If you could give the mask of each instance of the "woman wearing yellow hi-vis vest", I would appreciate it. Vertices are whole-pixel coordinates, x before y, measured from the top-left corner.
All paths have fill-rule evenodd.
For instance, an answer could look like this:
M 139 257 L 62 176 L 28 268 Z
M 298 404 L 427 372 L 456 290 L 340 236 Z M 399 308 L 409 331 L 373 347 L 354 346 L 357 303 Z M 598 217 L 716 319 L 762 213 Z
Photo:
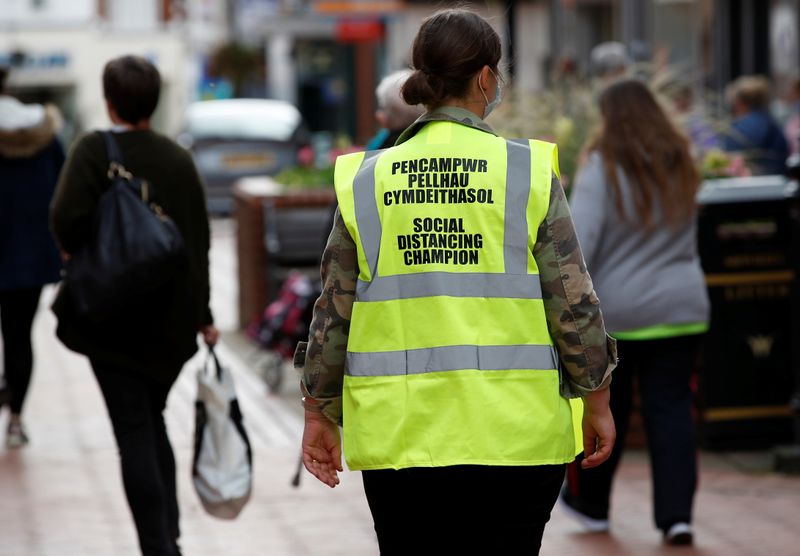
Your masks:
M 507 140 L 496 136 L 483 120 L 501 99 L 498 72 L 501 48 L 498 36 L 481 16 L 462 10 L 446 10 L 424 21 L 412 46 L 414 71 L 402 89 L 408 104 L 424 104 L 429 111 L 403 133 L 393 148 L 343 156 L 336 161 L 335 182 L 339 211 L 322 260 L 323 293 L 316 303 L 307 353 L 301 344 L 296 360 L 304 365 L 303 388 L 306 424 L 303 440 L 304 466 L 321 481 L 333 488 L 342 469 L 338 424 L 343 426 L 344 451 L 349 468 L 361 471 L 382 554 L 537 554 L 568 463 L 585 450 L 584 466 L 596 466 L 608 457 L 616 435 L 608 404 L 608 386 L 616 358 L 614 342 L 607 338 L 598 302 L 584 264 L 558 176 L 556 146 L 544 142 Z

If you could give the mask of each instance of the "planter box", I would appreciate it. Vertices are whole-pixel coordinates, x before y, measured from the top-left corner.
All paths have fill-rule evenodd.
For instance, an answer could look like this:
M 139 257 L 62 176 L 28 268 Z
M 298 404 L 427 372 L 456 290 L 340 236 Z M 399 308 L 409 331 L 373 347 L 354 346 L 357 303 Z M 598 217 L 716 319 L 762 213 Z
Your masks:
M 319 278 L 319 261 L 330 226 L 335 198 L 334 189 L 287 189 L 268 177 L 240 179 L 234 187 L 234 214 L 237 224 L 237 242 L 239 293 L 239 325 L 244 329 L 275 297 L 283 277 L 287 271 L 295 267 L 315 274 Z

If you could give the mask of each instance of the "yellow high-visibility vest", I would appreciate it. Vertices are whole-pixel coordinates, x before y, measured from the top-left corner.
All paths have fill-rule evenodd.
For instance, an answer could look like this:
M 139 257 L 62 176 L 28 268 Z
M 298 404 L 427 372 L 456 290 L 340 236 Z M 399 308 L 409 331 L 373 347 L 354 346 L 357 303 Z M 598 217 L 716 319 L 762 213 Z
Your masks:
M 358 280 L 348 341 L 343 394 L 344 449 L 348 466 L 354 470 L 461 465 L 543 465 L 570 462 L 582 448 L 573 428 L 573 408 L 559 393 L 558 357 L 548 331 L 537 266 L 532 254 L 538 229 L 548 210 L 553 171 L 558 174 L 556 145 L 539 141 L 506 140 L 477 129 L 449 121 L 430 122 L 407 142 L 386 150 L 340 156 L 335 167 L 335 185 L 340 211 L 358 250 Z

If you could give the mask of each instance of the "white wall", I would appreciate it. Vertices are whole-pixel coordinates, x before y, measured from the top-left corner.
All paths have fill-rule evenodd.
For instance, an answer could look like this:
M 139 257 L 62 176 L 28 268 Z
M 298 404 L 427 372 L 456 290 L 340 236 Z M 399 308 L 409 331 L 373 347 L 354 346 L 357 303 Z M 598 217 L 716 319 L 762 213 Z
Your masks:
M 546 3 L 541 2 L 535 3 L 518 3 L 517 19 L 515 32 L 516 38 L 516 80 L 515 85 L 519 90 L 530 91 L 543 89 L 546 84 L 546 60 L 550 53 L 550 13 Z
M 189 52 L 179 35 L 160 32 L 120 33 L 107 33 L 101 30 L 76 30 L 33 30 L 17 33 L 12 37 L 4 33 L 0 34 L 0 53 L 5 53 L 13 49 L 20 49 L 35 57 L 43 57 L 50 53 L 57 52 L 66 54 L 68 62 L 64 68 L 22 69 L 11 72 L 11 85 L 71 85 L 75 87 L 79 125 L 84 129 L 92 129 L 109 125 L 105 109 L 101 81 L 103 67 L 108 60 L 126 54 L 136 54 L 146 57 L 155 63 L 161 74 L 165 84 L 158 111 L 161 130 L 173 136 L 179 129 L 191 87 L 190 74 Z
M 107 17 L 110 24 L 117 30 L 132 30 L 155 29 L 160 25 L 161 16 L 160 12 L 161 8 L 161 0 L 106 0 Z
M 86 23 L 95 19 L 97 7 L 96 0 L 42 0 L 38 3 L 31 0 L 0 0 L 0 28 L 36 26 L 69 26 Z
M 206 53 L 216 46 L 224 42 L 227 38 L 227 16 L 225 2 L 218 0 L 191 0 L 186 4 L 188 29 L 188 39 L 193 48 L 202 53 Z

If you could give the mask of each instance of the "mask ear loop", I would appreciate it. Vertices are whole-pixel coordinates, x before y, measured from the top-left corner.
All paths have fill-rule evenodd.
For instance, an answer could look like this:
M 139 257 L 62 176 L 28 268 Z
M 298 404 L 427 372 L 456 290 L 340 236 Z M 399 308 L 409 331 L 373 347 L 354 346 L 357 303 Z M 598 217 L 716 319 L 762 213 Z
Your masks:
M 478 76 L 477 75 L 477 80 L 479 88 L 484 98 L 487 107 L 489 104 L 488 98 L 480 82 L 480 72 Z

